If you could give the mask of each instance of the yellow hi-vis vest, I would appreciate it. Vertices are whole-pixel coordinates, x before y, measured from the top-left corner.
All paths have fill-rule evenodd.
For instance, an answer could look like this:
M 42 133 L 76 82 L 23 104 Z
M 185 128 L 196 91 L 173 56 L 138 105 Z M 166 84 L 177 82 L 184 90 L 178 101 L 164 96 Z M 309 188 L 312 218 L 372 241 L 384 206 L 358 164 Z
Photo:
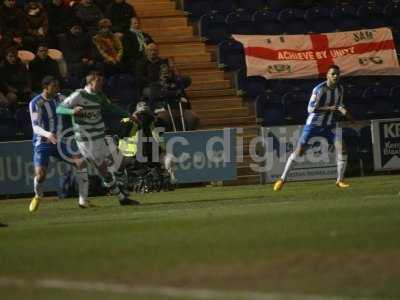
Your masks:
M 137 146 L 139 138 L 139 133 L 138 126 L 137 124 L 132 122 L 129 118 L 125 118 L 120 121 L 123 123 L 127 123 L 131 122 L 132 124 L 132 128 L 129 133 L 128 137 L 125 137 L 119 140 L 119 144 L 118 146 L 119 150 L 123 156 L 130 157 L 134 157 L 136 154 L 137 150 Z M 153 122 L 151 125 L 151 130 L 153 139 L 157 142 L 163 151 L 165 151 L 165 146 L 160 137 L 158 133 L 155 129 Z

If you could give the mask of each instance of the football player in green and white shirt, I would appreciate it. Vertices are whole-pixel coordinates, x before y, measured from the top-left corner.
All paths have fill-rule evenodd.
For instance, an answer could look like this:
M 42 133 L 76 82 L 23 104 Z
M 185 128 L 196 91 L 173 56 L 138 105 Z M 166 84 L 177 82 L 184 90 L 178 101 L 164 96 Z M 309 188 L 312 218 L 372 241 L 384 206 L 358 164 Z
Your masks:
M 129 199 L 119 186 L 117 182 L 123 181 L 122 177 L 124 173 L 118 170 L 114 173 L 115 177 L 108 170 L 109 164 L 109 160 L 112 159 L 116 162 L 122 162 L 122 157 L 119 152 L 110 150 L 111 145 L 108 144 L 105 139 L 105 126 L 103 120 L 102 112 L 105 111 L 113 113 L 121 117 L 129 117 L 128 113 L 110 102 L 106 95 L 102 94 L 102 89 L 104 81 L 104 77 L 98 72 L 92 72 L 87 75 L 85 89 L 78 89 L 68 97 L 57 107 L 57 114 L 72 115 L 72 120 L 73 128 L 77 145 L 83 157 L 93 164 L 97 169 L 104 182 L 105 186 L 111 189 L 112 194 L 117 196 L 121 205 L 136 205 L 140 204 L 138 201 Z

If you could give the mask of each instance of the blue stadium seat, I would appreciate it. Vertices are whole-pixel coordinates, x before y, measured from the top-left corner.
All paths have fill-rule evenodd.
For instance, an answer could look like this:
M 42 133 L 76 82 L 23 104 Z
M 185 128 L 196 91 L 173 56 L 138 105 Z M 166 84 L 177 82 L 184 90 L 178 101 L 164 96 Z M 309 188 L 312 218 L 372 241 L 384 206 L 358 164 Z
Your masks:
M 12 114 L 7 111 L 2 109 L 0 112 L 0 117 L 1 115 L 0 122 L 0 141 L 7 141 L 16 140 L 17 130 L 17 124 L 15 119 L 12 115 Z
M 278 20 L 276 15 L 275 13 L 268 10 L 259 10 L 255 12 L 254 12 L 252 16 L 253 23 L 257 33 L 260 34 L 271 35 L 282 34 L 284 31 L 284 27 L 282 23 Z
M 393 31 L 393 36 L 396 47 L 396 48 L 398 51 L 399 53 L 400 49 L 400 31 L 395 31 L 394 33 Z
M 400 76 L 382 76 L 379 81 L 379 84 L 386 87 L 391 88 L 395 86 L 400 85 Z
M 189 12 L 192 19 L 197 20 L 203 15 L 212 10 L 212 0 L 195 0 L 197 1 L 189 0 L 184 0 L 183 3 L 182 7 L 184 10 Z
M 373 86 L 368 88 L 364 90 L 363 96 L 367 109 L 367 115 L 368 119 L 387 118 L 394 117 L 396 113 L 395 113 L 394 109 L 395 109 L 394 103 L 390 99 L 390 89 L 382 86 Z
M 395 110 L 398 114 L 400 111 L 400 85 L 396 86 L 395 86 L 390 89 L 390 96 L 389 94 L 390 99 L 394 105 L 395 106 Z M 398 116 L 400 116 L 399 114 Z
M 309 9 L 308 9 L 305 14 L 305 18 L 309 25 L 310 31 L 317 33 L 320 33 L 333 32 L 336 30 L 336 26 L 334 22 L 331 18 L 331 10 L 325 7 L 314 7 Z
M 226 41 L 221 42 L 218 46 L 217 52 L 218 64 L 227 70 L 233 71 L 245 66 L 245 58 L 243 46 L 240 42 L 235 40 L 231 39 Z
M 308 27 L 307 23 L 304 18 L 305 13 L 304 10 L 298 9 L 286 9 L 284 10 L 283 10 L 279 13 L 278 18 L 281 22 L 283 24 L 285 24 L 285 32 L 288 34 L 304 34 L 308 32 Z
M 238 8 L 240 8 L 253 12 L 257 10 L 262 9 L 267 5 L 267 1 L 265 0 L 236 0 Z
M 360 131 L 359 136 L 360 134 L 360 150 L 365 152 L 369 152 L 372 153 L 372 139 L 371 128 L 370 126 L 366 126 L 360 129 Z
M 205 38 L 212 43 L 216 44 L 225 40 L 230 37 L 230 32 L 228 24 L 227 25 L 225 21 L 225 17 L 222 13 L 216 12 L 211 12 L 204 15 L 200 18 L 199 23 L 199 32 L 200 36 Z
M 400 30 L 400 2 L 389 2 L 385 7 L 383 11 L 383 14 L 390 19 L 390 22 L 392 26 L 398 30 Z
M 342 128 L 342 137 L 346 145 L 347 149 L 352 148 L 353 151 L 358 152 L 359 142 L 360 137 L 359 134 L 355 129 L 347 127 L 343 127 L 345 128 Z
M 254 100 L 258 96 L 263 93 L 264 93 L 267 87 L 267 81 L 264 77 L 258 76 L 247 76 L 245 80 L 244 85 L 244 89 L 247 97 Z
M 377 28 L 387 26 L 389 25 L 387 21 L 385 20 L 385 16 L 383 15 L 382 8 L 376 5 L 370 4 L 363 4 L 365 5 L 360 5 L 358 9 L 357 10 L 357 15 L 361 21 L 361 25 L 365 28 Z
M 348 156 L 348 163 L 355 162 L 355 167 L 359 168 L 359 153 L 360 149 L 359 144 L 360 137 L 358 131 L 352 128 L 347 127 L 343 127 L 345 128 L 342 128 L 342 138 L 346 148 L 346 152 Z
M 238 9 L 233 12 L 229 13 L 226 18 L 226 22 L 228 25 L 232 34 L 253 34 L 255 33 L 255 29 L 253 25 L 253 23 L 251 19 L 251 14 L 247 11 L 240 9 Z
M 266 2 L 268 6 L 272 11 L 278 12 L 288 7 L 286 1 L 278 0 L 270 0 Z
M 304 124 L 308 114 L 307 109 L 308 104 L 309 100 L 309 94 L 304 92 L 288 92 L 283 95 L 283 102 L 285 109 L 286 117 L 290 123 L 295 124 Z
M 285 124 L 284 106 L 280 100 L 280 95 L 275 94 L 271 93 L 263 93 L 257 97 L 255 101 L 256 113 L 256 118 L 257 122 L 262 126 L 280 126 Z
M 364 89 L 356 85 L 353 85 L 349 84 L 344 90 L 344 103 L 345 105 L 349 110 L 355 120 L 363 120 L 367 118 L 366 112 L 366 104 L 363 97 L 364 93 Z
M 359 156 L 361 159 L 363 166 L 364 175 L 365 174 L 370 174 L 374 171 L 373 160 L 373 152 L 372 141 L 371 128 L 370 126 L 366 126 L 362 128 L 361 127 L 359 134 L 360 138 L 359 139 Z
M 15 119 L 17 123 L 17 132 L 21 133 L 24 139 L 28 139 L 32 138 L 32 129 L 30 115 L 28 106 L 23 108 L 18 108 L 15 113 Z
M 219 13 L 226 14 L 236 9 L 236 5 L 234 1 L 232 0 L 214 0 L 212 4 L 212 9 L 219 12 Z
M 247 74 L 246 73 L 246 68 L 245 66 L 239 69 L 234 72 L 234 76 L 233 81 L 234 79 L 234 85 L 236 89 L 237 89 L 239 94 L 243 95 L 245 93 L 246 79 Z
M 356 9 L 355 7 L 348 5 L 336 7 L 332 10 L 332 14 L 331 16 L 334 21 L 335 21 L 336 25 L 337 28 L 342 31 L 349 31 L 359 29 L 362 27 L 360 22 L 358 18 L 357 19 Z

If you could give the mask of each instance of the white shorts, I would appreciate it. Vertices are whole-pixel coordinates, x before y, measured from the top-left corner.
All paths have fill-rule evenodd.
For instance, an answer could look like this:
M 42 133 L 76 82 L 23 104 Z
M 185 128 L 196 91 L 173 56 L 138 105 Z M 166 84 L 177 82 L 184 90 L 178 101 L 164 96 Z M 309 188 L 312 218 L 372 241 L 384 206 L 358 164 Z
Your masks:
M 88 141 L 77 141 L 77 145 L 83 157 L 88 160 L 92 162 L 97 166 L 102 165 L 106 161 L 108 165 L 117 164 L 119 165 L 121 162 L 123 157 L 119 152 L 111 137 L 104 138 Z

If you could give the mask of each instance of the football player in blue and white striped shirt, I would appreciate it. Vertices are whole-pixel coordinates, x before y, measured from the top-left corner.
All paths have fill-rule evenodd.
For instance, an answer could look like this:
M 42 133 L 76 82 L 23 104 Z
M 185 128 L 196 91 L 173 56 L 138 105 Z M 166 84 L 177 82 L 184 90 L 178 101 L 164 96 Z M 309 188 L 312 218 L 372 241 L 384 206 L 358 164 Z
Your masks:
M 51 156 L 74 163 L 78 169 L 76 175 L 79 187 L 79 206 L 83 208 L 89 206 L 87 201 L 88 193 L 88 176 L 85 162 L 81 159 L 80 155 L 73 154 L 73 151 L 67 147 L 65 143 L 59 139 L 62 133 L 62 118 L 56 114 L 56 108 L 60 101 L 58 97 L 59 88 L 59 84 L 58 80 L 51 76 L 46 76 L 42 81 L 43 92 L 36 96 L 30 101 L 29 106 L 33 132 L 33 162 L 35 170 L 34 183 L 34 191 L 35 195 L 30 204 L 29 209 L 30 212 L 36 211 L 43 196 L 43 183 L 45 179 L 50 157 Z M 77 112 L 83 108 L 76 108 Z
M 328 143 L 335 145 L 337 164 L 337 178 L 336 185 L 340 188 L 346 188 L 350 185 L 343 181 L 347 161 L 347 157 L 343 143 L 341 138 L 340 129 L 338 125 L 338 116 L 341 115 L 351 119 L 350 115 L 343 103 L 343 87 L 339 84 L 340 72 L 340 68 L 333 64 L 329 68 L 326 76 L 327 80 L 319 84 L 314 88 L 309 102 L 308 109 L 309 114 L 297 147 L 295 151 L 290 155 L 287 162 L 283 173 L 280 179 L 274 184 L 274 191 L 281 191 L 293 164 L 297 157 L 301 157 L 305 152 L 305 148 L 312 137 L 323 137 L 327 139 Z

